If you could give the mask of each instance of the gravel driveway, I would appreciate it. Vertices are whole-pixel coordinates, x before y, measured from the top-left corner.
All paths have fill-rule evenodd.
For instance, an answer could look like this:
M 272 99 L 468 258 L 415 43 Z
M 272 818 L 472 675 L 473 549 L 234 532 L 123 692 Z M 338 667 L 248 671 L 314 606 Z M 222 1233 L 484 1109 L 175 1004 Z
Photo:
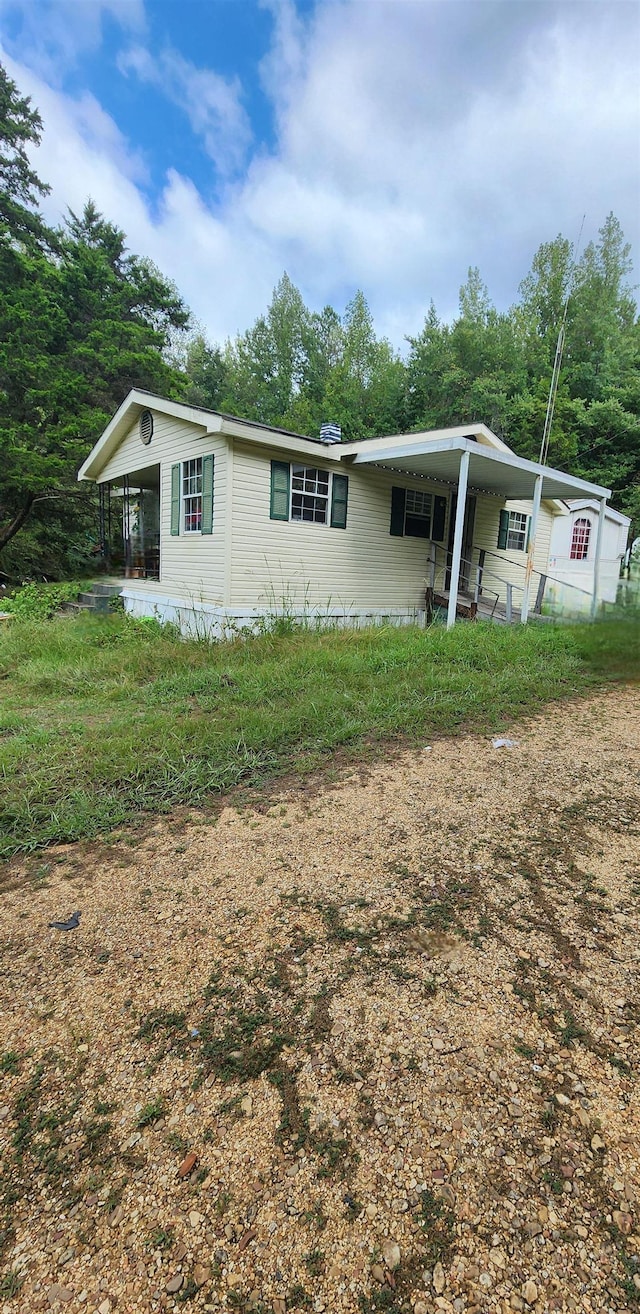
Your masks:
M 640 720 L 637 690 L 624 688 L 560 707 L 510 728 L 511 748 L 478 736 L 442 740 L 333 780 L 325 775 L 262 798 L 238 797 L 216 814 L 181 815 L 99 845 L 66 846 L 12 865 L 5 873 L 2 920 L 0 1133 L 4 1238 L 0 1310 L 130 1313 L 143 1310 L 431 1312 L 634 1311 L 640 1302 L 640 1116 L 637 1075 L 640 861 L 638 779 Z M 47 927 L 80 909 L 77 930 Z

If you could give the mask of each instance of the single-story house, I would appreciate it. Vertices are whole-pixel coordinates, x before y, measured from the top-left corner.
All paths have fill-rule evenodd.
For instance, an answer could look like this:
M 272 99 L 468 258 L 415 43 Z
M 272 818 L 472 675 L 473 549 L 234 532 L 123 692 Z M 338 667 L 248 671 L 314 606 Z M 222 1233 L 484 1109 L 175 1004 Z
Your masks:
M 600 504 L 595 498 L 570 499 L 567 505 L 568 515 L 554 518 L 549 549 L 549 573 L 553 578 L 547 594 L 552 598 L 562 596 L 562 585 L 571 586 L 571 597 L 577 605 L 580 600 L 574 590 L 580 590 L 585 600 L 583 610 L 587 607 L 594 588 L 594 569 Z M 619 586 L 622 564 L 627 551 L 630 519 L 608 505 L 605 510 L 601 541 L 601 553 L 599 573 L 599 597 L 605 601 L 615 603 Z
M 384 618 L 398 623 L 422 617 L 434 598 L 446 607 L 449 626 L 462 611 L 522 618 L 541 607 L 549 566 L 550 542 L 555 519 L 567 516 L 566 498 L 591 497 L 604 509 L 609 490 L 518 457 L 482 423 L 343 443 L 330 425 L 326 437 L 308 437 L 132 390 L 84 462 L 77 478 L 95 480 L 100 487 L 101 544 L 109 569 L 122 577 L 122 597 L 129 613 L 175 622 L 185 631 L 217 635 L 257 623 L 267 613 L 339 617 L 359 625 Z M 597 565 L 601 536 L 596 535 L 593 604 L 600 597 Z

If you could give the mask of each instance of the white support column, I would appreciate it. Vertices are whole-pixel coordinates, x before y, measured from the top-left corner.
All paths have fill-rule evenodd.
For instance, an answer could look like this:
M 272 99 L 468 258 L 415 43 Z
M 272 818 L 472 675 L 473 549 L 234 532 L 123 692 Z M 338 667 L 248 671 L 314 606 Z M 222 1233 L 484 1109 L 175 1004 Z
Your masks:
M 528 621 L 531 578 L 532 574 L 537 530 L 541 500 L 543 476 L 540 475 L 536 477 L 530 526 L 529 531 L 529 543 L 523 590 L 523 595 L 521 607 L 521 621 L 524 625 Z
M 447 630 L 455 624 L 457 600 L 460 571 L 462 544 L 468 479 L 469 451 L 464 451 L 461 456 L 460 463 L 456 513 L 451 568 L 447 622 Z
M 600 567 L 607 501 L 606 497 L 599 499 L 599 511 L 595 550 L 593 582 L 593 591 L 591 605 L 591 620 L 595 619 L 598 605 L 598 597 L 600 577 Z

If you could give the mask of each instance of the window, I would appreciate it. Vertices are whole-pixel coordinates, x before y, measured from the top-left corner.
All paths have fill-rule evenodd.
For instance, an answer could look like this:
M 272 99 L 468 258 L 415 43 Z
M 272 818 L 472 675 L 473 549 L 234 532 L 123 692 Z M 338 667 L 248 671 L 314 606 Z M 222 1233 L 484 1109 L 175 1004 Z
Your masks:
M 570 553 L 570 560 L 585 560 L 588 554 L 591 526 L 590 521 L 585 517 L 580 517 L 574 522 L 572 534 L 572 539 Z
M 291 520 L 327 524 L 328 518 L 329 486 L 329 473 L 319 469 L 294 464 L 291 468 Z
M 523 513 L 511 511 L 509 517 L 506 547 L 511 550 L 525 550 L 527 533 L 527 516 Z
M 349 476 L 302 465 L 273 460 L 271 466 L 270 519 L 276 520 L 319 524 L 346 530 Z
M 415 487 L 409 488 L 394 486 L 391 490 L 391 513 L 389 533 L 396 537 L 410 536 L 428 539 L 438 542 L 444 542 L 448 501 L 446 497 L 426 491 L 422 488 Z
M 431 530 L 432 495 L 421 489 L 406 489 L 404 535 L 425 538 L 430 538 Z
M 183 529 L 185 533 L 200 532 L 202 524 L 202 458 L 196 458 L 183 462 L 182 470 Z
M 172 536 L 178 536 L 182 533 L 209 535 L 213 533 L 214 505 L 214 473 L 215 459 L 214 454 L 208 454 L 202 457 L 175 463 L 171 468 L 171 491 L 170 532 Z

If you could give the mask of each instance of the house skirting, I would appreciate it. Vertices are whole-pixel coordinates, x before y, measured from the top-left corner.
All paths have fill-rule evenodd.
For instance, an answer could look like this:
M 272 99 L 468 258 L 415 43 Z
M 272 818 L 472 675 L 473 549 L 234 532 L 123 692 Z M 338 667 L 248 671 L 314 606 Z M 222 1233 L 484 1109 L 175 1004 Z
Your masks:
M 256 634 L 282 621 L 289 621 L 313 628 L 331 625 L 360 628 L 375 625 L 387 625 L 425 624 L 425 610 L 418 608 L 349 608 L 310 606 L 275 608 L 267 606 L 252 606 L 234 607 L 193 599 L 186 599 L 158 592 L 148 593 L 127 581 L 122 589 L 121 596 L 126 613 L 135 618 L 153 618 L 164 624 L 174 624 L 185 637 L 215 639 L 232 638 L 240 634 Z

